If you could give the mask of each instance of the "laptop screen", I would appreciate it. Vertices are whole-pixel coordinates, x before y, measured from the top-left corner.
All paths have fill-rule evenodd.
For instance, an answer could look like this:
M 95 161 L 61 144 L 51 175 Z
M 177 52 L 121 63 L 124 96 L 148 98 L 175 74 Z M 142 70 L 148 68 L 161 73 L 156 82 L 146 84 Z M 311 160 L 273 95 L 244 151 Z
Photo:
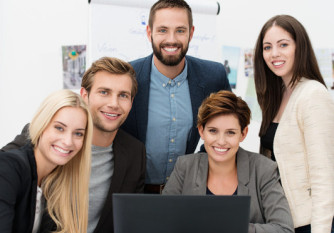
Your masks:
M 168 195 L 146 194 L 113 194 L 114 233 L 210 233 L 248 233 L 250 205 L 250 196 L 222 196 L 206 195 L 202 196 L 188 195 Z

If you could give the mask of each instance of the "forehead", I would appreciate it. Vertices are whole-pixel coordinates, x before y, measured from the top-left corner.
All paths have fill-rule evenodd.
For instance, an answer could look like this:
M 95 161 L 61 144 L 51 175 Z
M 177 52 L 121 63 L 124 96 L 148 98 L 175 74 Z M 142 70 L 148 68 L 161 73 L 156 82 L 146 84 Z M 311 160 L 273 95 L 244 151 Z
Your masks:
M 234 114 L 219 114 L 221 115 L 217 115 L 209 119 L 206 125 L 208 127 L 213 127 L 223 129 L 232 129 L 230 128 L 236 129 L 240 129 L 240 125 L 239 120 Z
M 286 30 L 279 26 L 271 26 L 266 32 L 263 39 L 263 42 L 270 41 L 274 41 L 286 39 L 287 40 L 293 40 L 293 39 L 290 33 L 286 31 Z
M 153 27 L 170 26 L 170 25 L 177 26 L 183 26 L 189 27 L 189 22 L 187 9 L 179 8 L 173 7 L 175 8 L 168 8 L 160 9 L 156 11 L 154 16 Z
M 86 124 L 87 117 L 86 113 L 83 109 L 79 107 L 75 107 L 67 106 L 68 107 L 64 107 L 58 110 L 54 116 L 53 115 L 52 121 L 55 121 L 60 122 L 65 124 L 69 127 L 78 128 L 85 128 Z
M 132 80 L 129 74 L 112 74 L 108 72 L 104 71 L 100 71 L 96 73 L 94 77 L 92 86 L 92 90 L 101 89 L 101 88 L 106 89 L 110 89 L 110 90 L 127 92 L 131 93 L 132 85 Z

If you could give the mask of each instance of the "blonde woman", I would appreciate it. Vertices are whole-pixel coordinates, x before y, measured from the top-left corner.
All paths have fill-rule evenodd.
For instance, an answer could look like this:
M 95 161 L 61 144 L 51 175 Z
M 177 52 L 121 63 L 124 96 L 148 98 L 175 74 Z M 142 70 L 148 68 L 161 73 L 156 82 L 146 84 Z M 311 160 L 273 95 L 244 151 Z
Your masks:
M 86 105 L 78 94 L 68 90 L 62 90 L 53 93 L 44 100 L 31 122 L 29 130 L 30 141 L 24 146 L 19 149 L 0 153 L 0 233 L 7 233 L 13 232 L 20 233 L 38 232 L 44 209 L 57 226 L 56 232 L 86 232 L 87 226 L 88 202 L 88 188 L 90 169 L 90 159 L 92 128 L 91 117 Z M 44 195 L 47 205 L 43 200 Z

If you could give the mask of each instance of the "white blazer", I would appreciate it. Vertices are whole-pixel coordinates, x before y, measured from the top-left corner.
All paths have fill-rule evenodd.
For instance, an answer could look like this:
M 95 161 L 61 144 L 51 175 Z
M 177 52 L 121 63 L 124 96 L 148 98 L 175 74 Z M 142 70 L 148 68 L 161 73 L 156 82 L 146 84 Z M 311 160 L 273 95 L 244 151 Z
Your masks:
M 274 151 L 276 160 L 278 165 L 283 187 L 290 207 L 295 227 L 311 224 L 311 229 L 312 233 L 329 233 L 331 228 L 334 212 L 334 103 L 332 98 L 326 88 L 319 82 L 302 78 L 295 88 L 284 111 L 276 132 L 274 140 Z

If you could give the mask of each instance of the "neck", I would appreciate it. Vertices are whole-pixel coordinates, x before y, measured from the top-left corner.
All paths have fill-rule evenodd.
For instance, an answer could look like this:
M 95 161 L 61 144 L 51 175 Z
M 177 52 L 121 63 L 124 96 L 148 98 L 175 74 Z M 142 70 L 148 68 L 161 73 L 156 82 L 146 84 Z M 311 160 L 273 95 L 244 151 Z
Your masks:
M 105 147 L 106 147 L 112 144 L 115 137 L 117 133 L 118 129 L 112 132 L 104 132 L 94 127 L 93 133 L 93 137 L 92 144 L 96 146 Z
M 223 163 L 216 163 L 209 160 L 209 174 L 212 175 L 219 177 L 218 176 L 223 178 L 225 177 L 229 177 L 236 174 L 237 172 L 237 168 L 235 160 L 228 161 Z
M 185 58 L 183 58 L 181 62 L 178 64 L 174 66 L 168 66 L 160 62 L 155 55 L 153 57 L 154 63 L 159 72 L 165 76 L 171 79 L 173 79 L 179 75 L 183 70 L 185 65 Z
M 37 174 L 38 180 L 37 182 L 39 187 L 40 187 L 42 182 L 44 178 L 54 170 L 56 166 L 51 165 L 47 165 L 49 164 L 43 161 L 45 161 L 43 156 L 41 155 L 39 150 L 35 147 L 34 152 L 37 169 Z
M 281 77 L 283 81 L 284 85 L 286 89 L 286 90 L 291 89 L 293 88 L 291 87 L 290 82 L 292 78 L 292 76 L 288 76 L 286 77 Z

